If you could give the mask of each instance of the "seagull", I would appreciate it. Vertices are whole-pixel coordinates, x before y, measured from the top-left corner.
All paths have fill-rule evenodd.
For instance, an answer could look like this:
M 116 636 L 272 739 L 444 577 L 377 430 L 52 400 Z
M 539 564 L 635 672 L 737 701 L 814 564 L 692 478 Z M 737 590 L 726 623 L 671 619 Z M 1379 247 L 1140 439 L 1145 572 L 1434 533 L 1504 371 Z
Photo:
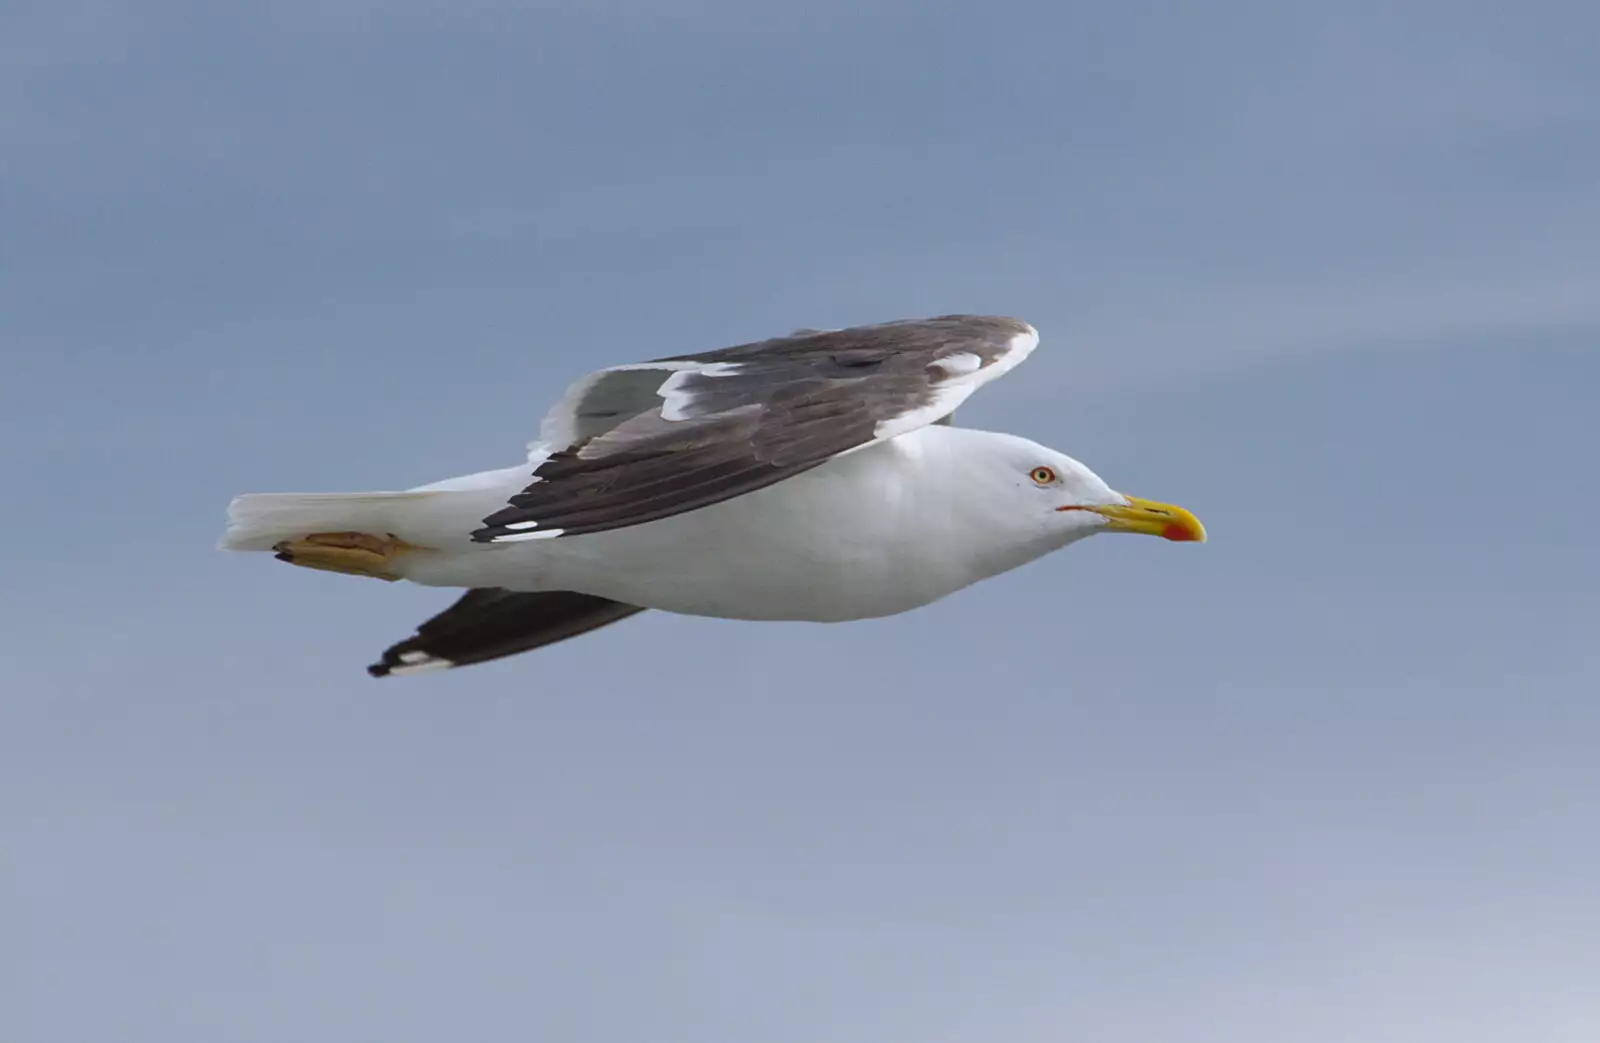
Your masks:
M 783 337 L 600 369 L 574 382 L 545 416 L 523 462 L 400 491 L 244 494 L 231 500 L 222 550 L 267 551 L 295 566 L 467 591 L 366 669 L 376 678 L 492 661 L 553 644 L 650 610 L 745 620 L 837 622 L 883 617 L 914 610 L 1099 532 L 1145 533 L 1174 541 L 1205 541 L 1205 528 L 1187 509 L 1118 493 L 1083 463 L 1018 435 L 956 427 L 951 415 L 974 391 L 1024 362 L 1040 341 L 1033 325 L 1005 316 L 957 314 L 835 329 L 802 329 Z

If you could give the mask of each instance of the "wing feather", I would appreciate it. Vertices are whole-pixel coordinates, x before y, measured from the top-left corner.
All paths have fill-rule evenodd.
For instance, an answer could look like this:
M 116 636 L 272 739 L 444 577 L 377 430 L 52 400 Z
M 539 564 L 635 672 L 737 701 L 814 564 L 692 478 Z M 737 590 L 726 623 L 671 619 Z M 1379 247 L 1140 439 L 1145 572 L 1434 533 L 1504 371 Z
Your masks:
M 625 619 L 644 609 L 587 594 L 564 591 L 540 592 L 515 592 L 499 588 L 470 589 L 448 608 L 419 625 L 415 635 L 386 649 L 379 661 L 366 668 L 373 677 L 481 663 L 551 645 Z
M 579 535 L 639 524 L 702 507 L 776 483 L 845 452 L 931 424 L 943 422 L 974 390 L 1020 363 L 1037 346 L 1038 334 L 1024 321 L 998 316 L 955 315 L 834 330 L 812 331 L 690 355 L 673 356 L 601 371 L 579 380 L 545 420 L 541 430 L 567 442 L 546 445 L 527 486 L 471 535 L 478 542 Z

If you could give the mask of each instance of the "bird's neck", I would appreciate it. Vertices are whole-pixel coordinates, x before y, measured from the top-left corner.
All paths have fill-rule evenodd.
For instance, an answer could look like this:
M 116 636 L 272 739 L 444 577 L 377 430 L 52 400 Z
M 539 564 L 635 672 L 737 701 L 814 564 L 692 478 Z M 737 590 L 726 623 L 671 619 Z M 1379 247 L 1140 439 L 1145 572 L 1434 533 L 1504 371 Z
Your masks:
M 1041 509 L 1033 490 L 1022 489 L 1005 466 L 996 466 L 993 454 L 998 444 L 1011 438 L 1005 434 L 947 426 L 929 426 L 900 438 L 922 477 L 908 495 L 907 510 L 933 538 L 928 545 L 939 547 L 975 578 L 985 578 L 1013 569 L 1071 543 L 1078 535 L 1051 523 L 1050 513 Z

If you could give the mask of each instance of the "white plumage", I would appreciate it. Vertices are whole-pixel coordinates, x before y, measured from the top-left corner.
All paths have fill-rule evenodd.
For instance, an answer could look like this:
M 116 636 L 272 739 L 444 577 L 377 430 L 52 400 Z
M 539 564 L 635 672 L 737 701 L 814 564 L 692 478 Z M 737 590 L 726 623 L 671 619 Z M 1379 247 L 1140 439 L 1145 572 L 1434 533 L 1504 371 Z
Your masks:
M 892 614 L 914 609 L 1099 531 L 1120 529 L 1195 541 L 1205 536 L 1196 519 L 1179 508 L 1123 496 L 1076 460 L 1018 436 L 953 427 L 948 416 L 974 390 L 1022 362 L 1039 341 L 1031 325 L 1000 317 L 950 316 L 841 330 L 808 331 L 756 344 L 604 370 L 576 382 L 546 418 L 525 463 L 397 492 L 244 495 L 232 501 L 224 549 L 273 552 L 294 564 L 471 591 L 368 669 L 379 675 L 483 661 L 561 640 L 647 608 L 725 618 L 837 622 Z

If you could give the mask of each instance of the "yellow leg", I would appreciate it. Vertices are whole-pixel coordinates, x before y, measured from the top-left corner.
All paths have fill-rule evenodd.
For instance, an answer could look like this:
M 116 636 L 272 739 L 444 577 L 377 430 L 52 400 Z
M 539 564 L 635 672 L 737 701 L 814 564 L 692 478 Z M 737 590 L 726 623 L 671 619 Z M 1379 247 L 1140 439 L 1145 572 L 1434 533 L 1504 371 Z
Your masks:
M 394 581 L 402 578 L 393 568 L 394 559 L 405 553 L 421 549 L 390 534 L 382 536 L 355 532 L 314 533 L 302 538 L 282 541 L 273 547 L 277 559 L 302 567 Z

